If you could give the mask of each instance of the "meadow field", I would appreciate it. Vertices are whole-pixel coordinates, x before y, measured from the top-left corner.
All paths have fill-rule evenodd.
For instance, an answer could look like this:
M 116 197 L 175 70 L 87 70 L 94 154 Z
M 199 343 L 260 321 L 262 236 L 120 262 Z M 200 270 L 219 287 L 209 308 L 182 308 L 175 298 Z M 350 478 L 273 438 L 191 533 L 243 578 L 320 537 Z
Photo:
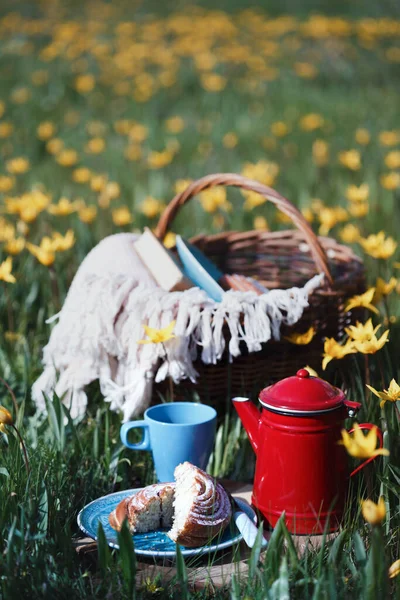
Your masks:
M 162 3 L 156 2 L 13 2 L 5 0 L 0 7 L 0 382 L 0 598 L 205 598 L 208 592 L 193 592 L 188 585 L 185 565 L 180 559 L 176 582 L 149 581 L 136 590 L 133 545 L 125 538 L 120 552 L 112 551 L 100 540 L 98 564 L 85 562 L 73 549 L 71 539 L 80 536 L 75 516 L 86 503 L 106 493 L 154 482 L 153 466 L 147 454 L 136 459 L 119 442 L 120 416 L 108 410 L 96 385 L 90 386 L 88 415 L 74 423 L 56 396 L 48 404 L 48 415 L 36 415 L 29 389 L 41 371 L 41 356 L 52 326 L 45 321 L 59 311 L 78 266 L 92 247 L 108 234 L 154 227 L 167 203 L 192 180 L 213 172 L 237 172 L 272 186 L 298 207 L 316 232 L 352 246 L 366 265 L 367 293 L 353 304 L 365 307 L 365 320 L 344 339 L 327 344 L 318 374 L 339 386 L 345 379 L 347 396 L 363 404 L 358 419 L 381 426 L 388 455 L 379 458 L 358 474 L 352 486 L 347 518 L 336 540 L 298 556 L 283 524 L 278 528 L 260 561 L 260 546 L 251 553 L 249 578 L 236 577 L 214 595 L 221 598 L 379 599 L 400 597 L 400 515 L 399 412 L 400 388 L 400 252 L 397 239 L 400 222 L 400 13 L 394 4 L 291 2 L 251 5 L 245 2 Z M 172 247 L 175 234 L 215 233 L 227 230 L 280 230 L 293 227 L 286 217 L 258 195 L 218 188 L 201 193 L 180 212 L 164 242 Z M 233 412 L 222 419 L 210 468 L 215 476 L 249 481 L 255 461 L 246 435 Z M 26 444 L 25 458 L 14 424 Z

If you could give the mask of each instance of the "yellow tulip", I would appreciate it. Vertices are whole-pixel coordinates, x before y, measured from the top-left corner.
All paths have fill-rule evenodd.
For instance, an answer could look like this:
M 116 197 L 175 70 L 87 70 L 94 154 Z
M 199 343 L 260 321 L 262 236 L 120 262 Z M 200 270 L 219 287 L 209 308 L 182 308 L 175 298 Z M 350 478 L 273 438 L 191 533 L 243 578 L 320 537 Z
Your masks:
M 363 294 L 354 296 L 349 299 L 345 309 L 346 312 L 358 307 L 362 307 L 366 308 L 370 310 L 376 314 L 380 314 L 379 313 L 378 309 L 372 305 L 372 301 L 374 297 L 375 291 L 374 287 L 368 290 Z
M 24 249 L 25 245 L 25 241 L 24 238 L 13 238 L 15 239 L 11 239 L 5 244 L 4 248 L 6 252 L 12 255 L 16 255 L 20 253 Z
M 362 514 L 365 520 L 370 524 L 374 526 L 381 524 L 385 518 L 386 514 L 385 502 L 383 497 L 380 498 L 377 504 L 370 500 L 365 500 L 361 501 Z
M 342 439 L 338 443 L 345 446 L 348 454 L 356 458 L 362 458 L 366 459 L 380 455 L 389 456 L 389 451 L 384 448 L 376 448 L 377 442 L 377 426 L 372 428 L 365 437 L 362 430 L 358 424 L 355 424 L 353 433 L 351 434 L 345 429 L 341 430 Z
M 350 170 L 355 171 L 359 170 L 361 167 L 361 156 L 358 150 L 352 149 L 353 150 L 343 151 L 338 154 L 339 161 L 342 165 Z
M 112 211 L 112 219 L 115 225 L 120 226 L 122 226 L 127 225 L 131 223 L 133 219 L 132 215 L 128 208 L 129 207 L 123 206 L 118 208 L 117 208 Z
M 11 257 L 7 257 L 7 259 L 0 264 L 0 280 L 10 283 L 14 283 L 16 282 L 16 278 L 11 274 L 12 268 L 12 259 Z
M 398 576 L 400 573 L 400 559 L 398 559 L 389 567 L 389 571 L 388 572 L 389 578 L 393 578 Z
M 373 300 L 376 304 L 384 297 L 392 293 L 396 288 L 398 281 L 398 279 L 392 276 L 389 281 L 385 282 L 382 278 L 378 277 L 376 283 L 375 288 L 375 292 Z
M 0 407 L 0 424 L 3 425 L 13 425 L 14 422 L 11 413 L 5 408 L 1 406 Z
M 378 258 L 385 259 L 390 258 L 394 253 L 397 247 L 397 244 L 392 237 L 385 237 L 384 231 L 380 231 L 379 233 L 370 235 L 366 238 L 360 238 L 359 242 L 363 248 L 367 253 L 374 258 Z
M 329 362 L 334 359 L 341 359 L 347 355 L 356 352 L 356 351 L 351 341 L 349 340 L 343 345 L 339 344 L 334 338 L 326 338 L 324 344 L 324 351 L 322 365 L 322 369 L 325 370 Z
M 367 388 L 371 391 L 378 397 L 381 399 L 380 406 L 382 409 L 387 401 L 394 402 L 400 400 L 400 385 L 393 378 L 390 383 L 388 390 L 378 391 L 370 385 L 367 385 Z
M 377 325 L 374 329 L 371 318 L 364 324 L 357 321 L 355 327 L 354 324 L 344 329 L 351 341 L 355 350 L 364 354 L 373 354 L 380 350 L 388 340 L 389 330 L 386 330 L 378 340 L 375 333 L 380 329 L 381 325 Z
M 150 338 L 147 340 L 140 340 L 137 342 L 138 344 L 159 343 L 163 343 L 175 337 L 173 330 L 177 321 L 173 320 L 168 326 L 162 329 L 158 329 L 152 328 L 146 325 L 143 325 L 146 335 Z
M 287 336 L 285 336 L 285 339 L 294 344 L 299 345 L 306 345 L 310 343 L 314 337 L 316 332 L 315 328 L 312 325 L 306 332 L 300 333 L 294 332 Z

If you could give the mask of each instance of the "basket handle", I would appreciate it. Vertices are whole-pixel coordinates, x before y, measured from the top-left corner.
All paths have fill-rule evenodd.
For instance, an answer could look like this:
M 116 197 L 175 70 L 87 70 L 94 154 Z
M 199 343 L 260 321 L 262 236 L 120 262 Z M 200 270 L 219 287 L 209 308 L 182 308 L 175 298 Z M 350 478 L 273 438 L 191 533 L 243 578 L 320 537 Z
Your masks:
M 327 257 L 317 237 L 300 211 L 285 198 L 273 189 L 261 183 L 234 173 L 219 173 L 205 176 L 193 182 L 182 192 L 177 194 L 170 202 L 161 215 L 154 234 L 161 240 L 163 240 L 179 209 L 194 196 L 206 189 L 217 186 L 232 186 L 258 193 L 278 207 L 280 211 L 289 216 L 293 223 L 303 234 L 310 247 L 311 254 L 314 260 L 318 272 L 323 272 L 330 287 L 333 286 L 333 280 L 327 262 Z

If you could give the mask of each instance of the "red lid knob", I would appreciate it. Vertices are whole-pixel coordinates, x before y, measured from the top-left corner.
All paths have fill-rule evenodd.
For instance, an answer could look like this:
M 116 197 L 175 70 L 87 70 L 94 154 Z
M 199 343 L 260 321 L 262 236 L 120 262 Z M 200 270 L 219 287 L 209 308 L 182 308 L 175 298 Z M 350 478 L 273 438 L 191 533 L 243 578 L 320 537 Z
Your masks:
M 296 373 L 297 377 L 306 378 L 307 378 L 311 375 L 310 374 L 307 369 L 301 369 Z

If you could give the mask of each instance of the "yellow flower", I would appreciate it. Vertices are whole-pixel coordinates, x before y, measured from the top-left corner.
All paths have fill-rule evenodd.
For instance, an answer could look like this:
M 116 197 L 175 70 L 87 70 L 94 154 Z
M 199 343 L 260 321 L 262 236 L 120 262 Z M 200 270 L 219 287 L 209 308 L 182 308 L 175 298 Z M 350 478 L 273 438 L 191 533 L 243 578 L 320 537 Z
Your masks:
M 304 367 L 305 371 L 306 369 L 312 377 L 319 377 L 317 372 L 311 367 L 307 365 L 307 366 Z
M 62 166 L 69 167 L 75 165 L 78 160 L 78 155 L 76 151 L 72 149 L 63 149 L 56 157 L 56 162 Z
M 13 132 L 14 131 L 14 127 L 12 123 L 7 122 L 4 122 L 0 123 L 0 139 L 5 139 L 9 137 Z
M 5 109 L 5 104 L 4 102 L 0 100 L 0 118 L 4 115 Z
M 76 211 L 78 207 L 76 202 L 72 202 L 67 198 L 64 197 L 59 200 L 58 204 L 50 204 L 47 208 L 47 210 L 50 214 L 58 216 L 66 216 L 71 214 Z
M 86 152 L 90 154 L 98 154 L 102 153 L 105 149 L 106 145 L 104 139 L 100 137 L 94 137 L 88 141 L 85 147 L 85 152 Z
M 376 286 L 375 294 L 373 299 L 376 304 L 384 297 L 392 293 L 396 287 L 398 280 L 394 277 L 390 278 L 389 282 L 385 282 L 382 278 L 378 277 L 376 282 Z
M 37 137 L 42 141 L 46 141 L 53 137 L 56 131 L 56 127 L 53 123 L 49 121 L 45 121 L 45 122 L 40 123 L 37 129 Z
M 263 183 L 268 186 L 272 186 L 279 172 L 279 167 L 276 163 L 263 160 L 261 160 L 256 163 L 245 163 L 242 172 L 242 176 L 250 178 Z
M 129 139 L 134 141 L 138 143 L 142 142 L 147 139 L 149 132 L 148 127 L 142 124 L 138 123 L 132 123 L 134 124 L 128 122 L 127 130 L 126 131 L 126 135 L 129 135 Z
M 22 238 L 17 238 L 9 240 L 5 245 L 4 248 L 8 254 L 15 255 L 19 254 L 24 249 L 25 245 L 25 240 Z
M 7 222 L 3 217 L 0 217 L 0 242 L 6 242 L 15 238 L 15 228 L 12 224 Z
M 398 559 L 389 567 L 388 574 L 389 578 L 393 578 L 398 576 L 400 573 L 400 559 Z
M 394 402 L 400 400 L 400 385 L 393 378 L 390 383 L 388 390 L 378 391 L 376 389 L 369 385 L 366 387 L 371 391 L 378 397 L 381 399 L 380 406 L 382 409 L 387 401 Z
M 124 206 L 117 208 L 112 211 L 112 219 L 115 225 L 120 226 L 122 226 L 130 224 L 133 220 L 133 219 L 132 215 L 127 206 Z
M 361 145 L 365 145 L 369 144 L 371 136 L 368 130 L 364 128 L 360 128 L 356 130 L 355 135 L 355 139 L 357 143 Z
M 353 348 L 357 351 L 366 354 L 373 354 L 380 350 L 388 340 L 389 330 L 386 330 L 378 340 L 375 333 L 380 329 L 381 325 L 377 325 L 374 329 L 371 318 L 364 324 L 358 322 L 354 325 L 350 326 L 344 330 L 352 341 Z
M 162 210 L 164 206 L 162 202 L 150 196 L 147 196 L 144 201 L 140 204 L 139 209 L 142 214 L 151 219 L 158 215 Z
M 203 87 L 206 91 L 213 92 L 218 92 L 222 91 L 225 87 L 227 82 L 226 78 L 223 77 L 217 74 L 212 73 L 208 74 L 208 73 L 202 75 L 200 79 Z
M 4 426 L 5 425 L 13 425 L 14 423 L 11 413 L 5 408 L 2 406 L 0 406 L 0 424 Z
M 312 210 L 311 207 L 307 207 L 307 206 L 303 208 L 302 207 L 301 212 L 306 220 L 310 223 L 312 223 L 314 219 L 314 215 Z
M 231 132 L 227 132 L 223 137 L 223 144 L 225 148 L 232 149 L 237 146 L 238 142 L 238 137 L 235 133 Z
M 75 243 L 75 238 L 73 230 L 69 229 L 64 236 L 58 232 L 53 232 L 52 239 L 53 237 L 52 243 L 52 247 L 54 252 L 61 252 L 66 251 L 73 247 Z
M 385 259 L 390 258 L 394 253 L 396 249 L 397 245 L 393 238 L 389 237 L 385 239 L 385 235 L 384 231 L 381 231 L 377 234 L 372 234 L 365 238 L 360 238 L 359 242 L 363 248 L 368 254 L 374 258 L 378 258 Z
M 11 159 L 6 162 L 6 170 L 11 174 L 22 174 L 26 172 L 30 169 L 30 163 L 28 159 L 23 157 L 17 157 L 12 159 Z
M 20 333 L 12 331 L 6 331 L 4 334 L 5 339 L 9 342 L 14 343 L 12 342 L 17 342 L 23 337 Z
M 25 87 L 22 87 L 15 90 L 11 93 L 11 102 L 15 103 L 16 104 L 24 104 L 30 99 L 31 93 L 29 89 Z
M 340 207 L 324 207 L 319 210 L 318 217 L 321 224 L 319 228 L 319 233 L 322 235 L 327 235 L 332 227 L 334 227 L 338 222 L 342 222 L 348 219 L 348 213 L 344 208 Z
M 361 218 L 367 215 L 369 211 L 369 206 L 368 202 L 358 202 L 356 203 L 352 203 L 349 208 L 349 211 L 352 216 L 356 218 Z
M 89 74 L 83 74 L 76 77 L 74 84 L 75 89 L 80 93 L 84 94 L 88 93 L 92 91 L 95 85 L 95 79 L 93 75 Z
M 253 221 L 253 226 L 255 230 L 264 231 L 269 231 L 269 228 L 267 220 L 264 216 L 256 216 Z
M 169 150 L 165 150 L 160 152 L 153 151 L 149 153 L 147 160 L 149 167 L 153 169 L 158 169 L 163 167 L 169 164 L 173 157 L 173 152 Z
M 360 237 L 360 231 L 358 227 L 353 224 L 349 223 L 348 223 L 340 230 L 339 234 L 343 242 L 348 243 L 353 243 L 358 241 Z
M 7 259 L 0 264 L 0 280 L 10 283 L 15 283 L 16 281 L 15 277 L 11 274 L 12 268 L 12 259 L 11 257 L 7 257 Z
M 400 185 L 400 174 L 397 172 L 391 172 L 386 174 L 385 174 L 380 177 L 380 182 L 383 188 L 388 190 L 392 190 L 397 189 Z
M 322 365 L 324 371 L 329 362 L 334 359 L 341 359 L 347 355 L 356 352 L 355 348 L 354 348 L 352 343 L 348 340 L 344 345 L 339 344 L 334 338 L 326 338 L 324 344 L 324 351 Z
M 304 62 L 296 62 L 294 65 L 294 69 L 297 75 L 300 77 L 307 79 L 313 79 L 317 76 L 318 72 L 318 71 L 314 65 L 310 63 Z
M 324 125 L 324 118 L 320 115 L 316 113 L 309 113 L 301 118 L 299 124 L 301 129 L 305 131 L 312 131 L 321 127 Z
M 91 170 L 85 167 L 80 167 L 73 170 L 72 175 L 72 180 L 78 183 L 85 183 L 89 182 L 92 176 Z
M 377 427 L 373 427 L 365 437 L 360 426 L 356 423 L 354 426 L 354 432 L 351 434 L 343 428 L 341 432 L 342 440 L 338 442 L 340 445 L 344 445 L 349 455 L 350 455 L 356 458 L 363 458 L 365 459 L 374 457 L 380 455 L 389 456 L 389 450 L 382 448 L 376 448 L 377 444 Z
M 351 170 L 356 171 L 361 168 L 361 156 L 358 150 L 352 149 L 353 150 L 343 151 L 338 154 L 339 162 L 345 167 Z
M 368 200 L 369 194 L 369 184 L 363 184 L 359 186 L 353 185 L 348 186 L 346 190 L 346 198 L 351 202 L 364 202 Z
M 63 148 L 64 147 L 64 143 L 61 139 L 57 138 L 52 138 L 54 139 L 49 140 L 46 145 L 46 149 L 50 154 L 55 155 L 59 154 Z
M 176 234 L 172 232 L 168 232 L 164 238 L 163 243 L 166 248 L 172 248 L 175 246 L 176 242 Z
M 109 207 L 110 201 L 115 199 L 119 197 L 120 193 L 120 187 L 118 183 L 114 182 L 106 182 L 102 190 L 98 199 L 98 203 L 100 207 L 104 209 Z
M 124 151 L 124 157 L 128 160 L 132 161 L 136 161 L 140 159 L 142 156 L 142 151 L 140 146 L 136 144 L 131 144 L 126 147 Z
M 224 209 L 227 205 L 226 188 L 219 186 L 210 188 L 200 193 L 200 201 L 203 208 L 205 212 L 212 213 L 216 212 L 219 209 Z
M 271 124 L 271 133 L 276 137 L 282 137 L 286 136 L 289 132 L 289 128 L 285 122 L 281 121 L 278 121 Z
M 162 329 L 158 329 L 152 328 L 146 325 L 143 325 L 146 335 L 151 339 L 145 340 L 141 340 L 137 342 L 138 344 L 159 343 L 163 343 L 175 337 L 173 332 L 176 322 L 174 319 L 168 326 Z
M 78 215 L 80 220 L 84 223 L 88 224 L 92 223 L 95 219 L 97 215 L 97 209 L 95 206 L 91 205 L 92 206 L 81 206 L 78 211 Z
M 376 314 L 380 314 L 379 313 L 378 309 L 372 305 L 372 301 L 375 293 L 375 289 L 376 288 L 372 287 L 364 293 L 360 295 L 356 295 L 350 298 L 345 308 L 346 312 L 358 307 L 362 307 L 366 308 L 370 310 Z
M 397 145 L 400 141 L 400 133 L 396 131 L 382 131 L 379 135 L 379 141 L 381 145 L 386 146 L 393 146 Z
M 13 177 L 5 175 L 0 175 L 0 192 L 8 192 L 13 188 L 15 181 Z
M 41 241 L 40 246 L 29 243 L 26 244 L 29 251 L 36 257 L 39 262 L 45 266 L 50 266 L 54 263 L 55 259 L 55 254 L 52 242 L 50 238 L 44 237 Z
M 287 336 L 284 336 L 286 340 L 294 344 L 299 345 L 306 345 L 310 343 L 314 337 L 316 332 L 315 328 L 312 325 L 306 332 L 300 333 L 294 332 Z
M 32 73 L 31 76 L 31 80 L 33 84 L 33 85 L 38 86 L 43 85 L 48 82 L 49 77 L 48 73 L 49 72 L 43 69 L 37 70 Z
M 396 150 L 398 151 L 392 151 L 387 154 L 385 158 L 385 165 L 390 169 L 399 169 L 400 167 L 400 151 Z
M 326 141 L 321 139 L 316 139 L 313 144 L 312 149 L 313 160 L 317 166 L 325 166 L 329 161 L 329 146 Z
M 170 118 L 165 121 L 165 125 L 168 132 L 175 134 L 179 133 L 183 130 L 185 126 L 185 122 L 182 118 L 178 116 L 175 116 Z
M 192 179 L 180 179 L 175 182 L 174 187 L 175 194 L 177 194 L 182 192 L 186 190 L 188 186 L 192 183 Z
M 93 191 L 98 192 L 102 192 L 105 187 L 108 181 L 107 176 L 103 175 L 95 175 L 91 178 L 90 182 L 90 186 Z
M 370 524 L 374 526 L 379 525 L 382 523 L 386 516 L 386 511 L 384 499 L 385 498 L 381 497 L 376 505 L 372 500 L 365 500 L 361 501 L 362 513 L 365 520 Z

